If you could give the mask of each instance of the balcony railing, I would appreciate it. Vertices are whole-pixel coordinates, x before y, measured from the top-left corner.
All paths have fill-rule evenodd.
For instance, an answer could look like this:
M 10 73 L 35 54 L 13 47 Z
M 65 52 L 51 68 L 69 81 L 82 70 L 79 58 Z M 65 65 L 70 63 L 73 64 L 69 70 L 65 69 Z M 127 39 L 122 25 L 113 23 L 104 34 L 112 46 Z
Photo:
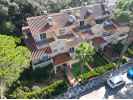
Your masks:
M 39 61 L 39 62 L 34 64 L 34 62 L 32 65 L 33 69 L 44 67 L 45 67 L 53 62 L 52 59 L 49 59 L 45 61 Z

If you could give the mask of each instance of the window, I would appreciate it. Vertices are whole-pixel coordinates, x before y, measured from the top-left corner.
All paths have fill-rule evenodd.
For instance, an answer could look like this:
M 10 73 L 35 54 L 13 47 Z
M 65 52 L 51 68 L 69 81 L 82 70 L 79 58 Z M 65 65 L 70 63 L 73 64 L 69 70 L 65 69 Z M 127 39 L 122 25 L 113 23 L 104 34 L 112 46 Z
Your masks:
M 40 39 L 42 40 L 46 39 L 46 33 L 42 33 L 44 34 L 40 34 Z
M 42 61 L 48 61 L 49 59 L 48 55 L 44 55 L 42 58 Z

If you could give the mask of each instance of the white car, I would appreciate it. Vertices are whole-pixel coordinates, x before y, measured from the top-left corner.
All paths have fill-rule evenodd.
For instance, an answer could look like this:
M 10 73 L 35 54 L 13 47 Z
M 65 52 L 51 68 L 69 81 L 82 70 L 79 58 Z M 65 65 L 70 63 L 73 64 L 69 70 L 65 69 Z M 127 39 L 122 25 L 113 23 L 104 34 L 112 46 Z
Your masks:
M 116 75 L 118 76 L 114 76 L 110 78 L 107 80 L 107 84 L 112 88 L 116 88 L 117 87 L 125 84 L 125 82 L 122 77 L 121 75 Z

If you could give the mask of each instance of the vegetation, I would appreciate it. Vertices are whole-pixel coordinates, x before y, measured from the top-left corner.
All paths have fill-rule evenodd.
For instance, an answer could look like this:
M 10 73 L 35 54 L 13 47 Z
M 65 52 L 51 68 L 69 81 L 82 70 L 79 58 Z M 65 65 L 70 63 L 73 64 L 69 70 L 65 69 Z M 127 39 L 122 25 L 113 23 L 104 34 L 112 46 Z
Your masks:
M 104 56 L 100 55 L 97 51 L 93 56 L 93 60 L 94 59 L 92 63 L 90 64 L 94 67 L 96 67 L 104 65 L 108 63 L 106 59 L 102 57 Z
M 63 72 L 60 70 L 59 69 L 57 74 L 54 74 L 53 72 L 53 68 L 52 64 L 51 64 L 47 66 L 42 68 L 38 68 L 35 70 L 34 70 L 31 68 L 26 69 L 21 75 L 19 79 L 10 87 L 6 93 L 6 97 L 9 98 L 30 98 L 26 96 L 23 96 L 34 91 L 35 92 L 43 88 L 46 88 L 58 81 L 61 80 L 65 82 L 64 72 Z M 41 98 L 41 96 L 36 97 L 39 98 Z M 59 93 L 61 93 L 64 91 L 62 90 L 63 91 Z M 51 98 L 53 97 L 48 97 Z
M 76 56 L 80 60 L 80 63 L 81 64 L 80 66 L 82 70 L 82 66 L 88 66 L 91 71 L 91 67 L 89 65 L 93 61 L 93 56 L 95 54 L 95 51 L 94 48 L 91 43 L 84 42 L 80 44 L 78 48 L 76 48 Z M 81 70 L 81 71 L 83 71 Z
M 112 47 L 113 51 L 118 53 L 119 55 L 121 53 L 124 46 L 121 42 L 116 43 L 118 44 L 113 44 Z
M 131 46 L 130 44 L 127 52 L 126 51 L 126 56 L 133 58 L 133 44 L 131 44 Z
M 110 64 L 112 63 L 101 66 L 98 67 L 93 70 L 86 73 L 81 74 L 80 77 L 82 80 L 87 80 L 91 78 L 95 78 L 94 77 L 102 75 L 108 71 L 116 67 L 116 65 L 114 63 Z
M 25 88 L 26 89 L 19 87 L 18 87 L 16 91 L 15 90 L 11 96 L 10 94 L 10 98 L 17 98 L 32 99 L 36 99 L 34 98 L 39 99 L 45 99 L 43 98 L 47 99 L 58 95 L 66 91 L 67 90 L 67 86 L 66 82 L 62 80 L 57 80 L 59 81 L 56 81 L 48 86 L 43 88 L 37 88 L 33 90 L 28 90 Z
M 80 75 L 81 68 L 80 67 L 80 63 L 76 63 L 72 65 L 72 71 L 71 69 L 73 76 L 74 74 L 75 79 L 76 78 Z M 85 73 L 89 71 L 89 70 L 87 66 L 84 66 L 83 71 L 82 69 L 82 73 Z
M 108 63 L 99 53 L 95 53 L 93 57 L 94 60 L 92 60 L 94 61 L 89 64 L 93 66 L 93 68 L 94 68 L 105 65 Z M 75 78 L 77 78 L 81 75 L 80 70 L 80 65 L 82 64 L 78 63 L 76 63 L 72 65 L 72 72 Z M 87 66 L 84 66 L 84 68 L 82 72 L 83 73 L 87 73 L 89 70 Z
M 37 68 L 34 70 L 31 68 L 28 69 L 24 71 L 21 75 L 20 79 L 18 80 L 23 81 L 29 81 L 27 82 L 31 83 L 35 81 L 41 82 L 43 80 L 49 80 L 50 79 L 51 81 L 51 77 L 53 74 L 52 69 L 53 71 L 53 66 L 54 65 L 50 64 L 49 65 L 43 68 Z
M 121 64 L 122 59 L 126 52 L 128 50 L 129 53 L 128 54 L 130 53 L 132 56 L 131 50 L 128 49 L 128 47 L 130 45 L 130 41 L 128 41 L 131 36 L 132 38 L 133 34 L 133 28 L 132 30 L 133 26 L 133 0 L 118 0 L 115 12 L 114 13 L 114 17 L 117 21 L 127 23 L 130 29 L 130 31 L 128 33 L 128 37 L 125 43 L 123 48 L 118 62 L 118 66 L 122 65 Z
M 23 25 L 27 25 L 26 22 L 26 18 L 32 16 L 40 15 L 44 14 L 44 11 L 53 12 L 58 12 L 62 9 L 78 6 L 85 2 L 90 3 L 90 0 L 59 0 L 0 0 L 0 27 L 1 25 L 0 32 L 1 34 L 18 35 L 22 34 L 21 33 L 21 29 Z M 93 0 L 94 2 L 97 0 Z M 8 28 L 8 30 L 5 29 Z
M 20 40 L 18 38 L 4 35 L 0 35 L 0 79 L 1 84 L 0 88 L 3 94 L 1 94 L 1 99 L 2 97 L 3 96 L 5 91 L 8 90 L 8 86 L 9 88 L 12 84 L 14 82 L 19 78 L 21 74 L 25 69 L 29 67 L 30 63 L 30 53 L 28 49 L 22 46 L 18 46 L 20 45 Z
M 133 20 L 131 16 L 133 13 L 133 0 L 118 0 L 117 7 L 114 14 L 116 19 L 121 22 L 127 22 L 127 23 L 131 20 Z

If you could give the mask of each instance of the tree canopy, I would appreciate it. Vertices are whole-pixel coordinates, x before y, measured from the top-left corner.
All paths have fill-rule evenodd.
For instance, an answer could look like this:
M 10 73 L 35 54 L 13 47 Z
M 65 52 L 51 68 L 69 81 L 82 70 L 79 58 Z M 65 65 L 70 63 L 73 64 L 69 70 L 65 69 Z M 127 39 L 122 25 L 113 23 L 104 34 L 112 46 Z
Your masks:
M 4 35 L 0 35 L 0 82 L 3 81 L 4 81 L 5 87 L 10 87 L 14 81 L 15 82 L 20 76 L 20 75 L 24 70 L 24 69 L 29 67 L 30 63 L 30 52 L 27 48 L 22 46 L 18 46 L 20 43 L 20 39 L 19 39 L 16 37 L 8 36 Z
M 68 8 L 71 7 L 80 6 L 83 2 L 87 2 L 90 3 L 90 0 L 0 0 L 0 24 L 1 28 L 0 29 L 0 33 L 7 34 L 7 33 L 12 35 L 13 33 L 13 36 L 15 32 L 15 35 L 21 35 L 20 32 L 21 34 L 21 29 L 23 25 L 27 25 L 26 20 L 27 17 L 41 15 L 45 12 L 43 11 L 53 12 L 57 12 L 61 10 L 62 9 Z M 7 29 L 3 26 L 8 23 L 5 22 L 9 22 L 12 23 L 13 26 L 15 26 L 12 30 L 12 26 L 9 25 L 8 29 L 9 30 L 5 31 Z M 95 1 L 97 0 L 93 0 L 91 1 Z
M 131 16 L 133 15 L 133 0 L 118 0 L 115 12 L 114 11 L 114 16 L 118 21 L 123 22 L 127 22 L 127 23 L 131 20 L 133 20 Z
M 83 67 L 84 66 L 89 66 L 87 65 L 93 61 L 93 56 L 95 53 L 94 47 L 93 47 L 91 43 L 84 42 L 80 44 L 79 47 L 76 48 L 76 56 L 79 60 L 80 58 L 80 61 Z

